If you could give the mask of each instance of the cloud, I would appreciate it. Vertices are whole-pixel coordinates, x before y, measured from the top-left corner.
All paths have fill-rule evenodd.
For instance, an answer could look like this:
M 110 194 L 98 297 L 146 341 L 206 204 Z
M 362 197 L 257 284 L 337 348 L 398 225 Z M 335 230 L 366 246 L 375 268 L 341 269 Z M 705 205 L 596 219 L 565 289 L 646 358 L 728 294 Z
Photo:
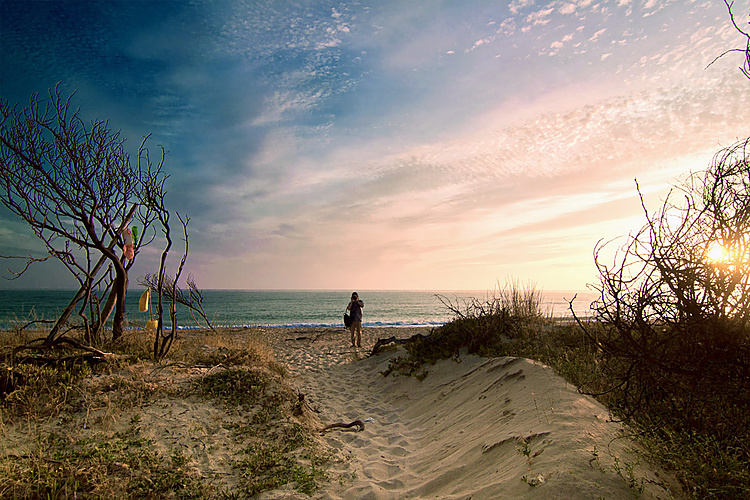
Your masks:
M 559 9 L 560 14 L 568 15 L 572 14 L 576 12 L 576 5 L 573 3 L 564 3 Z
M 608 28 L 602 28 L 594 33 L 589 39 L 589 42 L 596 42 L 602 34 L 606 32 Z
M 533 26 L 546 25 L 552 20 L 548 18 L 555 10 L 551 8 L 549 8 L 530 13 L 525 17 L 525 22 Z
M 493 259 L 488 247 L 508 238 L 526 242 L 568 231 L 582 231 L 581 224 L 587 220 L 589 238 L 599 237 L 608 223 L 611 231 L 626 231 L 634 216 L 623 216 L 619 225 L 613 225 L 613 215 L 624 202 L 637 215 L 633 176 L 638 171 L 645 187 L 654 183 L 660 190 L 691 166 L 669 160 L 691 154 L 705 157 L 715 136 L 731 137 L 737 113 L 729 107 L 711 121 L 693 122 L 691 114 L 716 111 L 715 101 L 737 98 L 741 88 L 728 82 L 715 87 L 707 82 L 704 88 L 675 87 L 666 94 L 658 90 L 632 98 L 612 99 L 564 113 L 554 113 L 489 134 L 482 142 L 472 138 L 438 143 L 402 153 L 402 159 L 343 175 L 339 190 L 328 191 L 326 196 L 311 196 L 315 201 L 289 207 L 295 223 L 294 241 L 319 250 L 316 255 L 331 253 L 331 261 L 345 256 L 329 244 L 345 235 L 367 248 L 367 258 L 378 262 L 409 253 L 417 240 L 423 260 L 441 262 L 468 253 Z M 281 219 L 268 218 L 263 240 L 277 235 Z M 263 253 L 279 251 L 282 240 L 273 240 Z M 286 238 L 284 247 L 298 249 Z M 366 157 L 360 152 L 350 156 Z M 446 233 L 454 236 L 446 242 Z M 317 184 L 308 185 L 315 191 Z
M 522 10 L 528 7 L 533 4 L 533 0 L 515 0 L 509 3 L 509 8 L 510 12 L 514 14 L 518 14 Z
M 368 6 L 222 0 L 215 2 L 123 2 L 60 4 L 59 9 L 22 9 L 19 3 L 2 3 L 2 65 L 3 97 L 28 96 L 34 84 L 64 80 L 65 88 L 75 88 L 87 116 L 108 117 L 133 142 L 152 132 L 151 144 L 168 148 L 169 205 L 191 216 L 191 265 L 215 283 L 333 286 L 330 276 L 345 282 L 347 273 L 339 269 L 354 245 L 367 256 L 370 283 L 386 283 L 390 275 L 406 286 L 430 282 L 439 267 L 454 279 L 509 270 L 507 262 L 530 273 L 548 270 L 587 245 L 587 239 L 630 220 L 626 211 L 635 174 L 647 179 L 654 194 L 679 170 L 678 159 L 689 163 L 734 135 L 748 105 L 746 81 L 725 75 L 737 73 L 735 61 L 721 60 L 705 71 L 709 61 L 735 42 L 733 30 L 720 21 L 724 6 L 692 3 L 689 11 L 679 2 L 514 1 L 510 3 L 384 2 Z M 72 28 L 52 10 L 75 18 Z

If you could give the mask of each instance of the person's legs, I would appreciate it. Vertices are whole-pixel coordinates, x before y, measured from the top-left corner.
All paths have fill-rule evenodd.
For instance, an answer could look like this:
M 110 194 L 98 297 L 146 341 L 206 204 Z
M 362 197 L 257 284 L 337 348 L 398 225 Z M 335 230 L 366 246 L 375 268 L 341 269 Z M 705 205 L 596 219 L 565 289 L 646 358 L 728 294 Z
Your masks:
M 362 322 L 357 320 L 356 325 L 356 343 L 357 347 L 361 347 L 361 342 Z
M 356 347 L 355 340 L 356 321 L 352 321 L 349 328 L 351 336 L 351 343 L 352 347 Z

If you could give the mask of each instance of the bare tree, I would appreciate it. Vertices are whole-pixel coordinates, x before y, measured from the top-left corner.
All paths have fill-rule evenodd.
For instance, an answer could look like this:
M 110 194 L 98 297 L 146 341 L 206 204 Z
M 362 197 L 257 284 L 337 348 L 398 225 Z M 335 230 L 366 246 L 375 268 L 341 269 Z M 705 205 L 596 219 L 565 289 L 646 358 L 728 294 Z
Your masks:
M 160 220 L 163 234 L 166 240 L 166 244 L 161 257 L 159 272 L 155 274 L 151 273 L 139 278 L 139 284 L 151 290 L 155 290 L 157 295 L 157 326 L 154 339 L 153 355 L 156 360 L 161 359 L 167 354 L 176 336 L 177 320 L 177 305 L 181 304 L 187 307 L 196 323 L 200 324 L 196 318 L 196 314 L 201 318 L 209 328 L 214 329 L 203 308 L 203 295 L 197 286 L 193 275 L 188 276 L 186 282 L 188 290 L 183 290 L 178 284 L 184 268 L 189 248 L 187 226 L 190 218 L 184 218 L 177 213 L 183 232 L 184 251 L 174 278 L 166 273 L 166 258 L 173 244 L 169 222 L 169 211 L 163 211 Z M 165 298 L 169 301 L 168 308 L 171 329 L 167 334 L 164 330 L 164 306 L 163 302 Z
M 592 305 L 596 318 L 606 328 L 591 337 L 603 351 L 605 372 L 610 376 L 608 394 L 615 397 L 622 413 L 627 416 L 646 411 L 661 411 L 680 416 L 688 427 L 701 428 L 713 425 L 718 414 L 750 407 L 747 395 L 750 384 L 750 194 L 750 137 L 717 153 L 707 171 L 693 176 L 677 191 L 671 194 L 656 213 L 650 215 L 645 207 L 646 224 L 620 247 L 609 264 L 605 262 L 603 251 L 609 244 L 598 244 L 594 254 L 601 281 L 596 288 L 601 297 Z
M 647 223 L 620 247 L 609 264 L 605 262 L 603 251 L 609 244 L 598 244 L 594 252 L 601 283 L 595 287 L 601 297 L 592 306 L 598 320 L 607 328 L 590 336 L 603 352 L 605 372 L 610 376 L 608 393 L 616 398 L 621 411 L 626 415 L 667 407 L 694 428 L 712 425 L 719 414 L 724 411 L 722 432 L 732 433 L 726 415 L 738 410 L 750 410 L 750 399 L 746 395 L 750 385 L 750 143 L 750 137 L 719 151 L 705 172 L 693 175 L 678 191 L 670 194 L 656 213 L 650 214 L 641 200 Z M 732 11 L 733 4 L 725 0 L 733 27 L 747 39 L 745 49 L 729 49 L 711 63 L 731 52 L 742 52 L 745 57 L 740 70 L 750 79 L 750 34 L 740 27 Z
M 725 5 L 727 6 L 732 24 L 737 31 L 746 38 L 745 47 L 743 48 L 736 48 L 727 50 L 713 60 L 709 65 L 709 66 L 724 56 L 730 53 L 739 52 L 744 55 L 744 59 L 743 63 L 740 67 L 740 69 L 747 78 L 750 78 L 750 30 L 747 31 L 742 29 L 738 24 L 732 11 L 734 3 L 724 0 Z
M 603 397 L 618 416 L 637 422 L 640 428 L 667 445 L 690 442 L 709 466 L 704 468 L 702 492 L 694 485 L 696 495 L 711 493 L 717 498 L 738 498 L 747 490 L 741 479 L 736 480 L 737 470 L 745 469 L 750 457 L 750 319 L 750 137 L 724 148 L 715 155 L 706 171 L 691 175 L 683 186 L 673 189 L 657 211 L 649 213 L 638 190 L 646 221 L 641 229 L 628 236 L 609 258 L 603 250 L 613 248 L 613 242 L 596 244 L 594 255 L 599 274 L 599 299 L 592 304 L 595 322 L 579 324 L 601 354 L 598 377 L 581 390 Z M 732 12 L 732 4 L 726 2 L 733 26 L 747 39 L 746 48 L 729 50 L 720 56 L 740 51 L 745 55 L 740 71 L 750 79 L 750 35 L 739 26 Z M 723 461 L 734 464 L 722 470 Z
M 63 98 L 59 88 L 49 92 L 48 101 L 33 95 L 28 106 L 20 110 L 3 100 L 0 104 L 0 199 L 9 210 L 23 219 L 45 246 L 49 255 L 45 257 L 30 257 L 17 275 L 23 274 L 32 263 L 52 257 L 62 262 L 79 283 L 79 289 L 47 337 L 46 344 L 54 342 L 57 337 L 65 333 L 65 326 L 74 308 L 80 303 L 79 315 L 83 321 L 87 341 L 96 343 L 107 320 L 113 311 L 112 337 L 117 340 L 123 330 L 128 273 L 134 262 L 138 249 L 149 242 L 149 228 L 165 209 L 152 201 L 163 197 L 165 175 L 161 172 L 165 153 L 157 164 L 152 164 L 145 147 L 146 139 L 140 144 L 137 164 L 131 163 L 119 133 L 111 130 L 106 121 L 97 120 L 88 125 L 71 106 L 71 97 Z M 142 229 L 139 237 L 132 241 L 129 226 L 137 221 Z
M 165 274 L 163 280 L 162 291 L 164 298 L 171 302 L 187 307 L 190 314 L 195 324 L 200 327 L 206 327 L 214 331 L 214 328 L 204 309 L 203 304 L 204 299 L 202 291 L 198 288 L 193 275 L 188 275 L 185 283 L 186 289 L 180 287 L 172 276 Z M 137 279 L 139 284 L 152 290 L 157 290 L 158 286 L 158 279 L 159 275 L 151 273 Z

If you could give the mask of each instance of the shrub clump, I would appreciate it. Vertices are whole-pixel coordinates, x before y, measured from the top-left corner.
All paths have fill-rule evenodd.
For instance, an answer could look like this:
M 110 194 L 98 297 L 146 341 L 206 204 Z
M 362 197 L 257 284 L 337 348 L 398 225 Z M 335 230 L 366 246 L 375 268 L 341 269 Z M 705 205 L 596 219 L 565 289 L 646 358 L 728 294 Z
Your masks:
M 599 395 L 620 417 L 638 423 L 663 446 L 664 458 L 678 469 L 684 484 L 700 498 L 738 498 L 750 494 L 750 373 L 750 199 L 750 137 L 718 152 L 705 172 L 696 173 L 677 189 L 681 197 L 668 197 L 654 214 L 644 210 L 646 221 L 641 229 L 628 237 L 610 259 L 605 257 L 606 244 L 597 246 L 595 254 L 599 275 L 599 298 L 592 306 L 601 329 L 588 336 L 602 352 L 603 389 L 589 391 Z M 680 450 L 685 458 L 678 467 L 670 449 Z
M 509 281 L 505 287 L 496 289 L 491 296 L 482 301 L 476 298 L 468 299 L 462 303 L 452 301 L 444 296 L 438 296 L 445 307 L 454 314 L 454 320 L 436 329 L 427 337 L 415 338 L 413 342 L 406 344 L 407 356 L 396 356 L 391 362 L 386 374 L 394 371 L 409 375 L 418 374 L 421 379 L 428 374 L 423 365 L 433 364 L 439 360 L 459 357 L 463 351 L 472 354 L 491 356 L 503 355 L 507 350 L 507 343 L 528 343 L 536 336 L 536 332 L 551 323 L 551 315 L 544 310 L 541 292 L 531 284 L 522 288 L 517 282 Z

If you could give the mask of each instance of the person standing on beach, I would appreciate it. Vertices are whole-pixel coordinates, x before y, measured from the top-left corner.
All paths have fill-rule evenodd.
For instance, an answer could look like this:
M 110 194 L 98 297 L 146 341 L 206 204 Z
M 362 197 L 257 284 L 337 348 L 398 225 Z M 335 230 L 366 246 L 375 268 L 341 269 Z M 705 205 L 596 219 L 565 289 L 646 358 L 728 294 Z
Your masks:
M 349 328 L 351 333 L 351 342 L 353 347 L 361 347 L 362 316 L 363 316 L 362 309 L 364 306 L 364 302 L 360 300 L 357 292 L 352 292 L 350 303 L 347 305 L 347 310 L 351 312 L 351 323 Z M 356 344 L 355 341 L 355 335 L 356 337 Z

